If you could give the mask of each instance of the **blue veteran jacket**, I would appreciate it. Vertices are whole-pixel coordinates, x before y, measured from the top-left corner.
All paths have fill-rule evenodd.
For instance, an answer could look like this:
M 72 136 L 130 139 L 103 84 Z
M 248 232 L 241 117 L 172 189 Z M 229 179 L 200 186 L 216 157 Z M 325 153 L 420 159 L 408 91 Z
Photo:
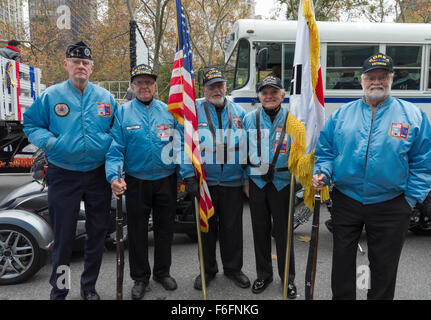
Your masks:
M 262 107 L 247 113 L 244 119 L 244 127 L 248 134 L 248 141 L 249 145 L 248 150 L 249 158 L 250 162 L 254 165 L 260 166 L 260 169 L 250 165 L 247 166 L 247 172 L 249 176 L 258 187 L 262 189 L 267 183 L 261 176 L 267 173 L 268 164 L 272 162 L 284 124 L 288 110 L 282 106 L 273 123 Z M 279 156 L 275 164 L 275 168 L 287 168 L 290 149 L 290 138 L 286 132 L 280 151 Z M 275 173 L 272 182 L 278 191 L 290 184 L 290 171 L 280 171 Z M 258 158 L 256 115 L 260 109 L 261 144 L 261 153 L 262 161 Z
M 64 169 L 84 172 L 92 170 L 104 164 L 106 155 L 112 140 L 110 133 L 110 128 L 114 114 L 117 108 L 117 103 L 110 93 L 105 89 L 88 82 L 83 93 L 73 85 L 72 81 L 68 80 L 48 88 L 41 94 L 24 114 L 24 131 L 30 142 L 42 149 L 46 152 L 49 162 Z
M 177 167 L 177 163 L 183 163 L 179 157 L 183 157 L 182 146 L 183 126 L 179 125 L 172 115 L 167 109 L 167 104 L 155 99 L 147 106 L 135 98 L 119 107 L 115 117 L 115 121 L 112 130 L 113 141 L 106 158 L 106 176 L 109 183 L 118 177 L 118 164 L 128 174 L 136 178 L 144 180 L 158 180 L 166 177 L 176 172 Z M 194 175 L 192 164 L 186 165 L 180 164 L 180 174 L 185 178 Z M 185 168 L 189 168 L 188 175 L 186 174 Z
M 243 119 L 246 111 L 240 106 L 232 101 L 226 100 L 229 105 L 229 110 L 226 104 L 221 113 L 221 127 L 223 130 L 223 137 L 220 137 L 220 124 L 215 107 L 206 99 L 196 100 L 196 104 L 198 119 L 198 127 L 200 139 L 201 156 L 206 177 L 207 183 L 210 187 L 217 185 L 234 187 L 241 186 L 245 183 L 245 173 L 243 166 L 246 162 L 246 148 L 242 149 L 243 153 L 240 154 L 241 144 L 243 147 L 246 142 L 246 136 L 243 130 Z M 204 102 L 206 102 L 216 136 L 215 140 L 219 147 L 218 151 L 214 141 L 204 106 Z M 230 135 L 228 134 L 229 122 L 232 131 Z M 224 156 L 224 148 L 227 152 L 227 160 Z
M 315 153 L 317 159 L 314 166 L 315 175 L 320 167 L 327 178 L 327 182 L 331 178 L 335 184 L 336 188 L 348 196 L 364 204 L 372 204 L 392 199 L 404 193 L 407 200 L 412 207 L 418 202 L 422 202 L 431 189 L 431 129 L 430 124 L 424 112 L 411 103 L 393 97 L 389 97 L 378 106 L 372 120 L 372 108 L 362 99 L 354 101 L 343 106 L 332 114 L 321 132 Z

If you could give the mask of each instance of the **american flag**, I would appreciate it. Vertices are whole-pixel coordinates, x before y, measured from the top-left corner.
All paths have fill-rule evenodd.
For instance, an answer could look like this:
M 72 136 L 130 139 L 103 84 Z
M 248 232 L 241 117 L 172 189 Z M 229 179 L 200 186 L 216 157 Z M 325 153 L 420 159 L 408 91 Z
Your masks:
M 192 61 L 192 52 L 190 44 L 190 38 L 187 25 L 187 22 L 181 0 L 176 0 L 177 24 L 177 45 L 175 59 L 172 72 L 168 105 L 168 111 L 172 113 L 175 118 L 180 124 L 184 125 L 184 134 L 185 142 L 184 146 L 186 153 L 191 159 L 196 171 L 200 186 L 200 227 L 202 232 L 208 232 L 208 219 L 214 214 L 214 210 L 211 199 L 202 163 L 199 144 L 198 125 L 196 110 L 194 78 L 195 78 Z

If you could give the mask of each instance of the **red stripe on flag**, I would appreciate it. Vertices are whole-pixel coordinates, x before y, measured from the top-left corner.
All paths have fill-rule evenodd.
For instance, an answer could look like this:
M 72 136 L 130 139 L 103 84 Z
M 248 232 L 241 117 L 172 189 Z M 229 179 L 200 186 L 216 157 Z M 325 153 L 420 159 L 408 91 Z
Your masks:
M 319 68 L 318 73 L 318 81 L 316 87 L 316 94 L 317 98 L 323 108 L 324 106 L 324 100 L 323 85 L 321 68 Z
M 20 103 L 20 93 L 21 89 L 20 87 L 20 83 L 19 66 L 20 68 L 19 62 L 16 62 L 16 69 L 17 87 L 17 100 L 18 116 L 18 120 L 21 121 L 22 121 L 22 113 Z

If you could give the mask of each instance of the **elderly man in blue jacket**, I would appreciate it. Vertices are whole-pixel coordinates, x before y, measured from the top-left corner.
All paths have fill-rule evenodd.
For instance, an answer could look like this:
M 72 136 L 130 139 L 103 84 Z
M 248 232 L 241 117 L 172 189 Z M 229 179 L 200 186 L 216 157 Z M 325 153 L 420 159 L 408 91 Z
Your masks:
M 391 96 L 390 91 L 393 80 L 393 62 L 390 56 L 380 53 L 370 57 L 364 61 L 361 82 L 364 93 L 364 97 L 343 106 L 331 115 L 320 135 L 315 154 L 317 159 L 314 168 L 313 185 L 318 190 L 332 179 L 334 186 L 332 194 L 333 206 L 333 251 L 332 290 L 334 299 L 356 299 L 356 254 L 358 242 L 364 225 L 367 235 L 371 279 L 368 291 L 368 299 L 393 299 L 399 260 L 408 227 L 411 210 L 417 202 L 423 202 L 431 188 L 431 129 L 429 121 L 423 111 L 411 103 Z
M 269 75 L 258 84 L 258 97 L 262 106 L 246 114 L 244 118 L 244 127 L 248 133 L 249 146 L 248 150 L 249 160 L 247 171 L 249 178 L 250 210 L 253 232 L 257 279 L 252 284 L 252 292 L 256 294 L 262 293 L 273 280 L 273 272 L 271 252 L 272 241 L 271 234 L 273 228 L 276 247 L 278 273 L 283 282 L 284 276 L 288 228 L 288 222 L 290 183 L 291 175 L 288 169 L 289 153 L 291 141 L 286 132 L 286 122 L 289 111 L 281 105 L 285 96 L 281 81 L 278 77 Z M 293 241 L 290 253 L 290 261 L 287 292 L 289 299 L 295 299 L 297 295 L 296 285 L 294 283 L 295 273 L 294 248 Z
M 85 260 L 84 271 L 81 277 L 81 296 L 86 300 L 96 300 L 100 298 L 95 289 L 95 285 L 100 269 L 104 248 L 104 243 L 110 222 L 109 215 L 111 196 L 110 187 L 105 178 L 104 171 L 105 156 L 112 141 L 110 130 L 117 103 L 108 91 L 88 81 L 94 67 L 91 50 L 85 43 L 79 42 L 73 45 L 68 46 L 64 66 L 70 76 L 67 81 L 49 87 L 41 94 L 24 114 L 24 131 L 29 141 L 45 151 L 49 162 L 47 173 L 49 213 L 54 234 L 54 244 L 52 254 L 51 299 L 65 299 L 69 288 L 57 278 L 65 272 L 59 272 L 69 265 L 75 236 L 76 225 L 81 200 L 85 201 L 87 238 L 85 244 Z
M 173 238 L 176 207 L 176 198 L 177 168 L 182 178 L 189 178 L 194 176 L 193 166 L 177 158 L 183 154 L 182 147 L 183 126 L 179 125 L 167 108 L 166 104 L 153 98 L 157 88 L 157 76 L 149 65 L 142 64 L 132 68 L 131 79 L 131 87 L 136 97 L 132 100 L 122 105 L 118 110 L 112 130 L 113 141 L 106 158 L 106 176 L 116 196 L 125 193 L 128 218 L 128 224 L 130 274 L 134 282 L 131 294 L 134 300 L 142 299 L 148 286 L 151 273 L 148 257 L 148 226 L 149 214 L 153 209 L 154 241 L 154 256 L 153 279 L 158 282 L 167 290 L 174 290 L 178 287 L 175 279 L 170 275 L 171 259 L 171 247 Z M 118 179 L 118 165 L 125 173 L 125 179 Z
M 243 191 L 245 180 L 245 171 L 242 165 L 246 163 L 245 150 L 240 148 L 245 146 L 246 137 L 243 130 L 243 119 L 245 112 L 243 108 L 235 103 L 225 98 L 227 88 L 224 76 L 220 69 L 213 67 L 205 72 L 203 80 L 203 91 L 205 98 L 196 102 L 199 134 L 203 165 L 215 213 L 209 220 L 209 231 L 202 234 L 204 264 L 206 273 L 205 278 L 207 286 L 214 279 L 219 270 L 216 258 L 216 244 L 218 239 L 220 246 L 220 251 L 224 274 L 240 288 L 246 288 L 250 286 L 250 282 L 247 276 L 242 272 L 243 262 L 243 224 L 242 220 L 244 196 Z M 201 291 L 201 275 L 195 278 L 194 288 Z

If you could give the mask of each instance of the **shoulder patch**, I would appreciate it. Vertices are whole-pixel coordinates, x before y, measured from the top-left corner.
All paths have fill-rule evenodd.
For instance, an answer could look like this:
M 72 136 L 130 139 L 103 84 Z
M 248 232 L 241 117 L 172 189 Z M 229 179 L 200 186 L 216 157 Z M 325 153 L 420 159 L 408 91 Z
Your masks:
M 392 122 L 391 125 L 390 132 L 390 136 L 392 137 L 404 139 L 407 139 L 409 131 L 409 127 L 411 127 L 407 124 L 400 123 L 396 123 Z
M 233 126 L 238 129 L 241 129 L 242 127 L 242 122 L 241 118 L 232 116 L 232 118 Z
M 70 112 L 70 107 L 65 103 L 59 103 L 54 106 L 54 111 L 57 116 L 63 117 L 67 116 Z
M 111 104 L 109 103 L 102 103 L 96 102 L 97 110 L 97 114 L 98 116 L 107 117 L 111 117 L 112 112 L 111 111 Z

